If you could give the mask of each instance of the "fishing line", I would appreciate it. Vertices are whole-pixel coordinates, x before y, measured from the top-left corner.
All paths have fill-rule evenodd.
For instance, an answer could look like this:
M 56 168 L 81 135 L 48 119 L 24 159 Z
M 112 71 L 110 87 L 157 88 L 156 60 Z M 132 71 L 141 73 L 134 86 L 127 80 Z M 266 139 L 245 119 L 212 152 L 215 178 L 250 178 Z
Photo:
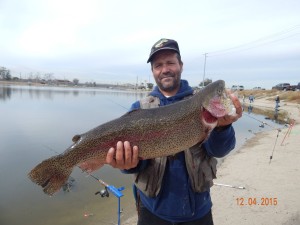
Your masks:
M 84 174 L 85 172 L 87 176 L 92 178 L 99 182 L 106 187 L 107 186 L 109 185 L 102 180 L 95 176 L 90 173 L 89 173 L 85 170 L 81 168 L 78 166 L 77 166 Z M 45 145 L 43 145 L 44 147 L 53 152 L 57 154 L 61 154 L 60 153 L 49 147 Z
M 109 98 L 106 99 L 108 100 L 123 108 L 127 111 L 129 111 L 129 108 L 124 106 L 113 100 Z
M 253 119 L 263 124 L 263 125 L 267 125 L 276 130 L 282 130 L 279 128 L 277 128 L 263 121 L 249 115 L 245 113 L 242 114 L 247 116 L 248 116 L 248 117 Z
M 286 134 L 285 135 L 283 140 L 282 141 L 281 145 L 282 147 L 284 140 L 285 142 L 286 136 L 288 138 L 291 132 L 291 131 L 295 124 L 295 120 L 293 120 L 293 121 L 290 125 L 289 123 L 289 128 Z
M 100 183 L 106 188 L 95 193 L 95 195 L 100 194 L 101 197 L 109 197 L 109 192 L 111 192 L 118 200 L 118 212 L 117 210 L 118 216 L 118 225 L 122 224 L 121 223 L 121 212 L 122 214 L 120 198 L 124 196 L 122 192 L 124 189 L 125 191 L 125 187 L 116 188 L 115 186 L 107 184 L 107 183 L 95 176 L 82 169 L 78 166 L 77 167 L 81 169 L 81 171 L 85 173 L 90 177 L 96 180 Z M 56 153 L 57 154 L 61 154 L 59 153 L 53 149 L 45 145 L 44 146 L 44 147 L 51 151 Z M 90 214 L 85 213 L 84 216 L 86 217 L 94 214 Z
M 88 202 L 84 199 L 79 196 L 79 195 L 76 195 L 72 196 L 72 198 L 76 198 L 78 202 L 84 203 L 83 212 L 83 217 L 85 218 L 89 217 L 94 216 L 94 213 L 89 212 L 87 204 Z M 61 154 L 50 147 L 45 145 L 43 145 L 43 147 L 50 151 L 51 151 L 57 154 Z M 68 192 L 72 189 L 70 187 L 69 191 L 67 188 L 65 191 L 63 187 L 64 192 Z M 69 179 L 68 178 L 67 184 L 69 183 Z M 73 183 L 75 180 L 73 177 L 74 180 Z M 72 178 L 71 175 L 70 177 Z M 73 186 L 72 184 L 71 187 Z

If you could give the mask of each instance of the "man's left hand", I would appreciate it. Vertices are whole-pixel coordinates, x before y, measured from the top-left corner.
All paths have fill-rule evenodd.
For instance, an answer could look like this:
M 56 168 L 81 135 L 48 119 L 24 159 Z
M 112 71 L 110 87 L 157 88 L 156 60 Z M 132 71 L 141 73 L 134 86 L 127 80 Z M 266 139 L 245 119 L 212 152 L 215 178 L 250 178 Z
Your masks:
M 242 108 L 241 104 L 237 97 L 234 94 L 230 93 L 232 94 L 228 94 L 232 101 L 236 112 L 232 114 L 228 114 L 223 117 L 219 118 L 218 121 L 217 127 L 221 127 L 226 126 L 235 122 L 240 118 L 241 118 L 243 109 Z

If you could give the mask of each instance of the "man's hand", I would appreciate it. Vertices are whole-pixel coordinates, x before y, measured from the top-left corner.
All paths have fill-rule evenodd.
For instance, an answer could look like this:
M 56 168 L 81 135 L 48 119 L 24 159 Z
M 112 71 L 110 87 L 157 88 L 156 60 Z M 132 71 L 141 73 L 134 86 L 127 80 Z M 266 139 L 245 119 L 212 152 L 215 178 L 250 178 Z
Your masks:
M 138 148 L 137 146 L 131 147 L 130 143 L 127 141 L 123 142 L 119 141 L 117 144 L 116 149 L 112 147 L 108 151 L 106 158 L 106 163 L 111 165 L 112 167 L 120 169 L 130 169 L 136 167 L 139 161 L 138 154 Z M 79 166 L 81 169 L 89 173 L 90 173 L 98 169 L 104 165 L 103 160 L 95 158 L 82 163 Z
M 242 115 L 242 107 L 240 102 L 237 97 L 233 94 L 228 94 L 232 101 L 235 108 L 236 113 L 226 115 L 223 117 L 218 119 L 218 122 L 217 127 L 227 126 L 228 125 L 238 120 Z
M 127 141 L 123 142 L 119 141 L 117 144 L 116 149 L 114 148 L 110 148 L 107 154 L 106 161 L 106 163 L 111 165 L 112 167 L 120 169 L 129 169 L 133 168 L 137 166 L 139 161 L 138 154 L 138 147 L 136 146 L 131 147 L 130 143 Z

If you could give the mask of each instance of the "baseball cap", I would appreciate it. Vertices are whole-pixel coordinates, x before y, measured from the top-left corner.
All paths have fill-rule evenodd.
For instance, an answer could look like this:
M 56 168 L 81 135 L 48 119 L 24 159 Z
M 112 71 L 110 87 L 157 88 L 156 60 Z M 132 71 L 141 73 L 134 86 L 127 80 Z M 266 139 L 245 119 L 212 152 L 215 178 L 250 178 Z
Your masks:
M 170 39 L 162 38 L 153 45 L 151 49 L 150 55 L 147 61 L 148 64 L 152 59 L 153 55 L 162 50 L 173 50 L 177 52 L 180 56 L 180 52 L 178 44 L 175 40 Z

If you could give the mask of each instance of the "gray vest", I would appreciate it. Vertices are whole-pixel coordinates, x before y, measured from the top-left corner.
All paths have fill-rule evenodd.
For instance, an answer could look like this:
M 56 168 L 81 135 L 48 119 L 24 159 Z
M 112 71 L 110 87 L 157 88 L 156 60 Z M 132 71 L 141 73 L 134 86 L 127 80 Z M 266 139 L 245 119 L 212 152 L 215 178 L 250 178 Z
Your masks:
M 213 184 L 213 179 L 216 178 L 216 171 L 217 159 L 208 156 L 202 146 L 202 143 L 199 143 L 194 146 L 186 150 L 184 150 L 186 166 L 189 176 L 190 181 L 192 188 L 195 192 L 203 192 L 208 190 Z M 150 159 L 148 165 L 145 169 L 134 175 L 135 180 L 135 184 L 139 190 L 140 190 L 146 195 L 150 197 L 154 197 L 159 194 L 165 170 L 166 164 L 168 157 L 162 157 L 160 158 Z M 152 96 L 149 96 L 139 101 L 142 109 L 146 109 L 159 107 L 160 99 Z

